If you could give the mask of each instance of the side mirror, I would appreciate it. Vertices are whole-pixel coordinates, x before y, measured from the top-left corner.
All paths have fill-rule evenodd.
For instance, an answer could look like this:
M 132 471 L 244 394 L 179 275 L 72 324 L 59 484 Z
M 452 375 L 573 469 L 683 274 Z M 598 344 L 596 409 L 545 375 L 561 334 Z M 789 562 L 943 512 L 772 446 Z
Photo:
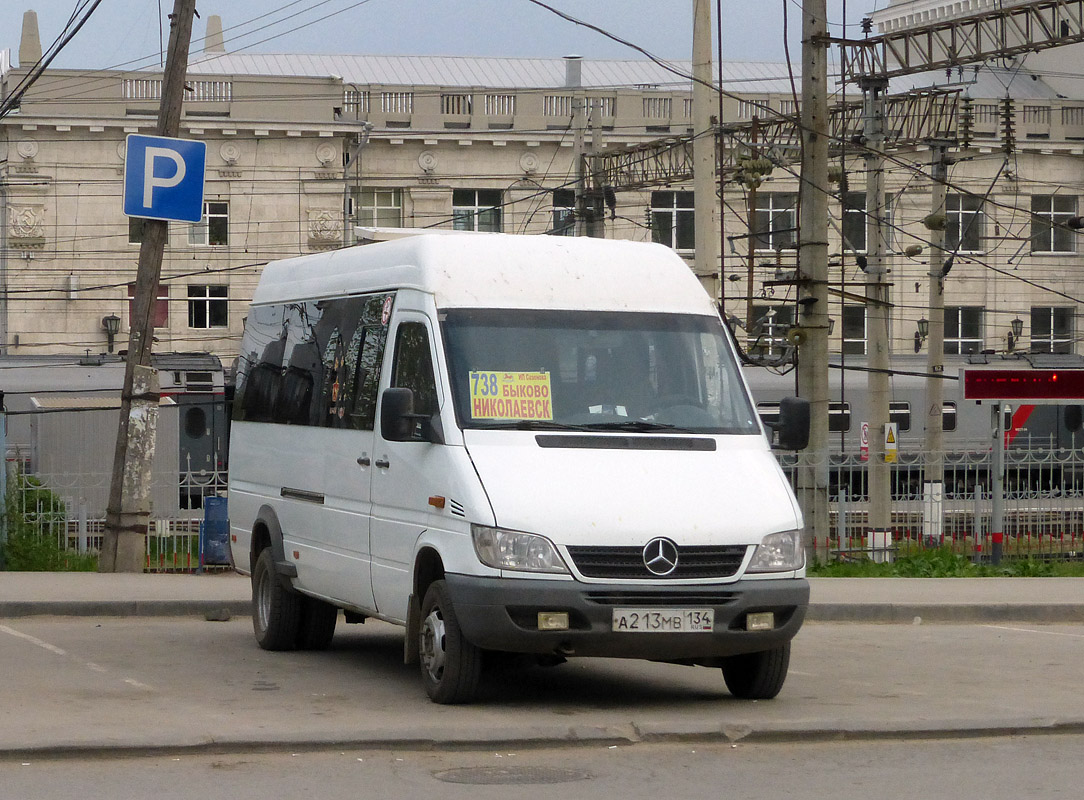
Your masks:
M 772 427 L 778 434 L 778 448 L 785 450 L 801 450 L 807 447 L 809 439 L 811 413 L 809 401 L 798 397 L 785 397 L 780 400 L 779 419 Z
M 1067 430 L 1074 433 L 1079 432 L 1084 424 L 1084 408 L 1079 405 L 1071 405 L 1064 408 L 1064 424 Z
M 426 441 L 437 444 L 444 444 L 444 437 L 439 417 L 414 413 L 414 393 L 410 388 L 397 387 L 384 390 L 382 397 L 380 418 L 381 436 L 387 441 L 405 442 L 410 441 Z

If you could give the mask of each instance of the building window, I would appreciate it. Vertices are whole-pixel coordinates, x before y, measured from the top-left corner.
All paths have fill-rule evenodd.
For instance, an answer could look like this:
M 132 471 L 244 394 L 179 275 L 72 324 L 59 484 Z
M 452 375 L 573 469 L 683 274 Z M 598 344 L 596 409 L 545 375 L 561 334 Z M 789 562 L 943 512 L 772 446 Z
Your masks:
M 1075 252 L 1075 232 L 1067 226 L 1068 220 L 1077 214 L 1077 197 L 1069 195 L 1033 195 L 1031 199 L 1031 253 L 1052 252 Z
M 169 286 L 159 283 L 153 315 L 153 327 L 158 328 L 165 327 L 168 322 L 168 312 Z M 131 283 L 127 286 L 129 325 L 134 316 L 135 306 L 136 283 Z
M 981 352 L 983 345 L 982 323 L 983 319 L 983 309 L 979 307 L 946 306 L 944 310 L 944 354 L 969 354 Z
M 677 250 L 691 250 L 695 249 L 694 207 L 693 192 L 653 191 L 651 195 L 651 219 L 652 241 L 666 245 Z
M 772 251 L 791 247 L 795 244 L 796 222 L 796 205 L 797 197 L 795 193 L 761 192 L 757 194 L 754 218 L 755 249 Z
M 1073 353 L 1074 309 L 1070 307 L 1032 307 L 1030 314 L 1030 331 L 1031 335 L 1030 348 L 1031 352 Z
M 188 240 L 190 245 L 213 246 L 223 246 L 228 245 L 228 230 L 229 226 L 228 201 L 208 201 L 204 203 L 203 216 L 200 222 L 189 226 L 189 235 Z
M 552 198 L 553 205 L 552 214 L 552 223 L 549 233 L 556 235 L 575 236 L 575 191 L 571 189 L 558 189 L 553 191 Z
M 843 200 L 841 230 L 843 238 L 843 249 L 849 252 L 865 253 L 867 249 L 867 229 L 866 192 L 847 192 Z M 885 249 L 890 249 L 893 239 L 892 205 L 894 197 L 890 192 L 885 195 L 884 228 Z
M 484 190 L 458 189 L 453 191 L 453 226 L 455 230 L 490 232 L 500 232 L 502 227 L 501 190 Z
M 849 305 L 843 307 L 842 320 L 842 353 L 850 355 L 864 355 L 866 351 L 866 305 Z
M 767 305 L 753 305 L 753 317 L 748 326 L 750 342 L 749 347 L 750 353 L 772 356 L 782 355 L 789 346 L 785 336 L 795 321 L 794 309 L 792 305 L 771 306 Z
M 188 324 L 189 328 L 204 329 L 222 327 L 228 327 L 228 287 L 224 285 L 188 285 Z
M 984 199 L 972 195 L 948 194 L 946 200 L 946 214 L 945 249 L 955 252 L 981 252 L 985 217 L 982 207 Z
M 358 191 L 355 213 L 356 224 L 360 226 L 373 227 L 400 227 L 402 223 L 402 194 L 400 189 L 377 189 L 369 188 Z

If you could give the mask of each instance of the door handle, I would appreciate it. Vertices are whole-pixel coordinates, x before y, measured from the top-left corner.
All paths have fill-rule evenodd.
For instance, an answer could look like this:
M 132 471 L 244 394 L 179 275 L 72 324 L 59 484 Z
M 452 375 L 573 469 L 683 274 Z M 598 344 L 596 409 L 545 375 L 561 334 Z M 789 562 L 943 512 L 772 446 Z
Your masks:
M 375 466 L 378 468 L 390 468 L 390 461 L 385 458 L 375 460 Z
M 364 455 L 357 458 L 356 461 L 358 465 L 364 467 L 369 466 L 371 462 L 369 457 Z

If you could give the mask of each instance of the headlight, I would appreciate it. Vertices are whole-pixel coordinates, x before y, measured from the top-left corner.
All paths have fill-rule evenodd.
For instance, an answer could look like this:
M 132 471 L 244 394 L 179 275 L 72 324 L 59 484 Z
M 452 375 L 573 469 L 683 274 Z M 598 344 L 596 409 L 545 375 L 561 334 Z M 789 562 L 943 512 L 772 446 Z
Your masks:
M 483 564 L 497 569 L 535 572 L 568 574 L 568 570 L 552 542 L 539 535 L 478 525 L 471 525 L 473 543 L 478 557 Z
M 769 572 L 794 571 L 802 568 L 805 560 L 800 532 L 796 530 L 782 532 L 766 535 L 756 549 L 746 572 Z

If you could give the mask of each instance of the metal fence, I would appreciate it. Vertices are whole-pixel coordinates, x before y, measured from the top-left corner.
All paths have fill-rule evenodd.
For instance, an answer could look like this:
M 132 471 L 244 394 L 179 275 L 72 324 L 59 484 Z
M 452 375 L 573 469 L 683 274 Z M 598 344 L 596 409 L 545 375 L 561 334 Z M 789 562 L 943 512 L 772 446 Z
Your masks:
M 830 530 L 827 540 L 812 543 L 819 557 L 845 558 L 850 555 L 886 557 L 906 546 L 945 546 L 983 559 L 991 550 L 993 507 L 990 452 L 947 452 L 942 454 L 943 488 L 939 497 L 927 481 L 929 454 L 919 453 L 902 454 L 891 468 L 891 530 L 884 533 L 872 532 L 868 523 L 870 507 L 867 464 L 857 456 L 831 456 L 829 463 L 829 500 Z M 1003 556 L 1010 558 L 1084 558 L 1084 450 L 1020 449 L 1007 450 L 1003 496 Z M 794 486 L 800 467 L 815 466 L 808 455 L 779 454 L 780 463 Z
M 931 496 L 926 480 L 928 456 L 921 453 L 902 454 L 891 470 L 892 502 L 891 531 L 877 535 L 869 529 L 868 466 L 857 456 L 831 456 L 829 463 L 829 536 L 813 545 L 821 558 L 845 558 L 852 555 L 886 558 L 906 546 L 949 546 L 958 551 L 981 557 L 990 551 L 993 511 L 989 452 L 943 453 L 944 480 L 942 497 Z M 1010 558 L 1084 558 L 1084 450 L 1015 449 L 1006 453 L 1003 556 Z M 12 490 L 26 495 L 16 501 L 39 537 L 53 537 L 61 549 L 83 554 L 100 550 L 106 520 L 89 513 L 84 497 L 109 484 L 108 474 L 68 475 L 62 484 L 11 481 Z M 182 473 L 177 492 L 188 504 L 172 514 L 153 514 L 146 542 L 146 570 L 156 572 L 189 571 L 203 567 L 200 532 L 205 498 L 225 496 L 228 479 L 226 471 L 189 471 Z M 808 455 L 779 454 L 780 462 L 793 484 L 800 467 L 813 465 Z
M 14 503 L 23 520 L 39 538 L 54 540 L 60 550 L 83 554 L 100 552 L 105 530 L 105 517 L 91 512 L 86 497 L 109 487 L 110 475 L 103 473 L 69 474 L 60 479 L 54 476 L 48 481 L 22 473 L 8 484 L 14 494 Z M 151 572 L 184 572 L 224 566 L 205 564 L 200 525 L 204 520 L 203 505 L 207 498 L 225 496 L 229 475 L 223 470 L 201 470 L 181 473 L 178 491 L 184 507 L 166 514 L 152 512 L 146 543 L 145 570 Z

